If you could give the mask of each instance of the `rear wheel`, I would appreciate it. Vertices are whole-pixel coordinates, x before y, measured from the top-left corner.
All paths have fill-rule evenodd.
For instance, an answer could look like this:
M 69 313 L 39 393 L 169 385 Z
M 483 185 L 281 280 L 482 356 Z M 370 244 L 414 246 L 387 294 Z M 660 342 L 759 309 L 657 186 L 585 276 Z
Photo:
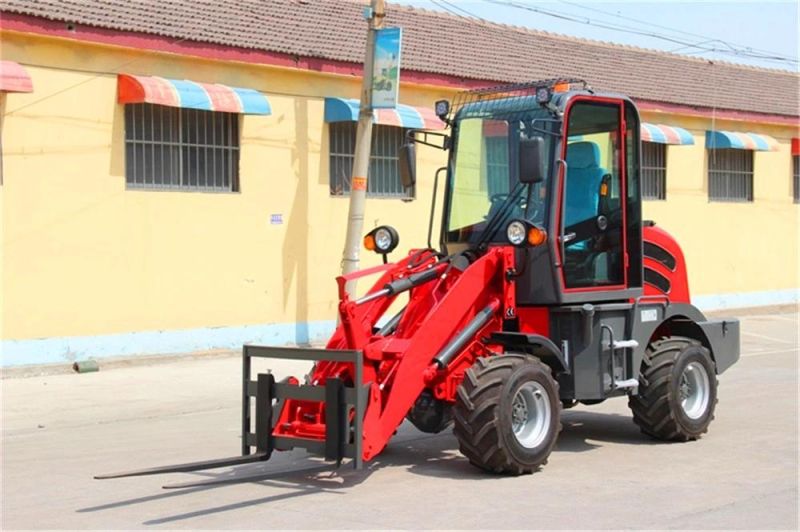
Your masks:
M 557 382 L 552 378 L 551 369 L 532 356 L 517 354 L 506 354 L 480 359 L 466 372 L 464 380 L 458 389 L 456 403 L 453 411 L 455 424 L 454 432 L 459 442 L 461 451 L 473 465 L 492 472 L 516 475 L 530 473 L 546 463 L 560 431 L 561 402 L 559 398 Z
M 647 434 L 658 439 L 670 441 L 685 441 L 697 439 L 706 432 L 714 416 L 714 411 L 717 400 L 717 383 L 715 367 L 708 350 L 698 341 L 684 337 L 673 336 L 663 338 L 652 343 L 647 348 L 640 373 L 638 395 L 629 397 L 629 405 L 634 415 L 634 421 Z

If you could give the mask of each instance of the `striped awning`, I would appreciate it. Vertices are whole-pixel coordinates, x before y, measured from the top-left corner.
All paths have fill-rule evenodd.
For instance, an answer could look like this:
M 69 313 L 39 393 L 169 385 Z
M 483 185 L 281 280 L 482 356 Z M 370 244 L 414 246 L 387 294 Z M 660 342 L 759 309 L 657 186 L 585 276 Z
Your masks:
M 118 77 L 118 102 L 123 103 L 147 103 L 200 110 L 246 114 L 263 115 L 271 115 L 271 107 L 266 97 L 258 91 L 251 89 L 236 88 L 218 84 L 203 83 L 185 80 L 175 80 L 158 77 L 136 76 L 121 73 Z
M 32 92 L 33 88 L 32 81 L 26 70 L 22 66 L 15 62 L 6 60 L 0 61 L 0 91 L 5 92 Z
M 407 128 L 433 130 L 444 129 L 445 125 L 435 114 L 433 109 L 398 104 L 396 108 L 390 109 L 373 109 L 373 123 L 384 125 L 389 125 Z M 325 122 L 331 122 L 357 121 L 360 107 L 360 100 L 329 97 L 325 99 Z
M 647 142 L 677 145 L 694 145 L 694 138 L 687 130 L 677 127 L 657 124 L 641 123 L 641 140 Z
M 706 131 L 706 148 L 713 149 L 722 149 L 727 148 L 760 151 L 773 151 L 777 149 L 777 141 L 773 138 L 767 135 L 744 132 L 712 131 Z

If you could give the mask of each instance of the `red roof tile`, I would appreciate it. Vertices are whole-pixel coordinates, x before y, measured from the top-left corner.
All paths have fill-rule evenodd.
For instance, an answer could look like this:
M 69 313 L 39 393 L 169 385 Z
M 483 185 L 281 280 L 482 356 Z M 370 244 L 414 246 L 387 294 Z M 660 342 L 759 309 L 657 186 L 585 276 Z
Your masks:
M 404 27 L 403 68 L 407 70 L 493 82 L 512 82 L 563 76 L 583 78 L 598 89 L 624 93 L 640 100 L 798 117 L 799 75 L 793 72 L 744 66 L 613 44 L 585 40 L 528 29 L 457 17 L 449 14 L 389 4 L 386 24 Z M 184 40 L 356 63 L 363 62 L 366 28 L 361 12 L 365 2 L 341 0 L 135 0 L 3 0 L 2 11 L 89 26 L 151 34 Z

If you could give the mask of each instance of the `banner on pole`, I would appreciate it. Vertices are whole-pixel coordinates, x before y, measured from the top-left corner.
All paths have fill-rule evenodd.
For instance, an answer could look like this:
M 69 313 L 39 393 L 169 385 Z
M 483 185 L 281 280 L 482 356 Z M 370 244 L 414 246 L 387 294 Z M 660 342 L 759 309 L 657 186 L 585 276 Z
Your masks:
M 400 64 L 402 32 L 402 28 L 385 28 L 376 31 L 373 66 L 372 101 L 372 108 L 392 108 L 396 107 L 398 99 Z

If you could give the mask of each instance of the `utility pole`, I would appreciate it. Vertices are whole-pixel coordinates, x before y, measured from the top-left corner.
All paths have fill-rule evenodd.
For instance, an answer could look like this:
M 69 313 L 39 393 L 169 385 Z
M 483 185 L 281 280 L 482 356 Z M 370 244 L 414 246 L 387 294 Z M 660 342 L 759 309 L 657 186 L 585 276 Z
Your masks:
M 357 126 L 356 140 L 351 184 L 347 232 L 342 264 L 342 274 L 348 274 L 358 269 L 364 218 L 373 126 L 372 121 L 373 114 L 372 99 L 373 71 L 376 31 L 382 28 L 385 15 L 385 0 L 372 0 L 367 12 L 369 25 L 363 75 L 359 118 Z M 356 282 L 347 282 L 346 290 L 352 297 L 356 288 Z

